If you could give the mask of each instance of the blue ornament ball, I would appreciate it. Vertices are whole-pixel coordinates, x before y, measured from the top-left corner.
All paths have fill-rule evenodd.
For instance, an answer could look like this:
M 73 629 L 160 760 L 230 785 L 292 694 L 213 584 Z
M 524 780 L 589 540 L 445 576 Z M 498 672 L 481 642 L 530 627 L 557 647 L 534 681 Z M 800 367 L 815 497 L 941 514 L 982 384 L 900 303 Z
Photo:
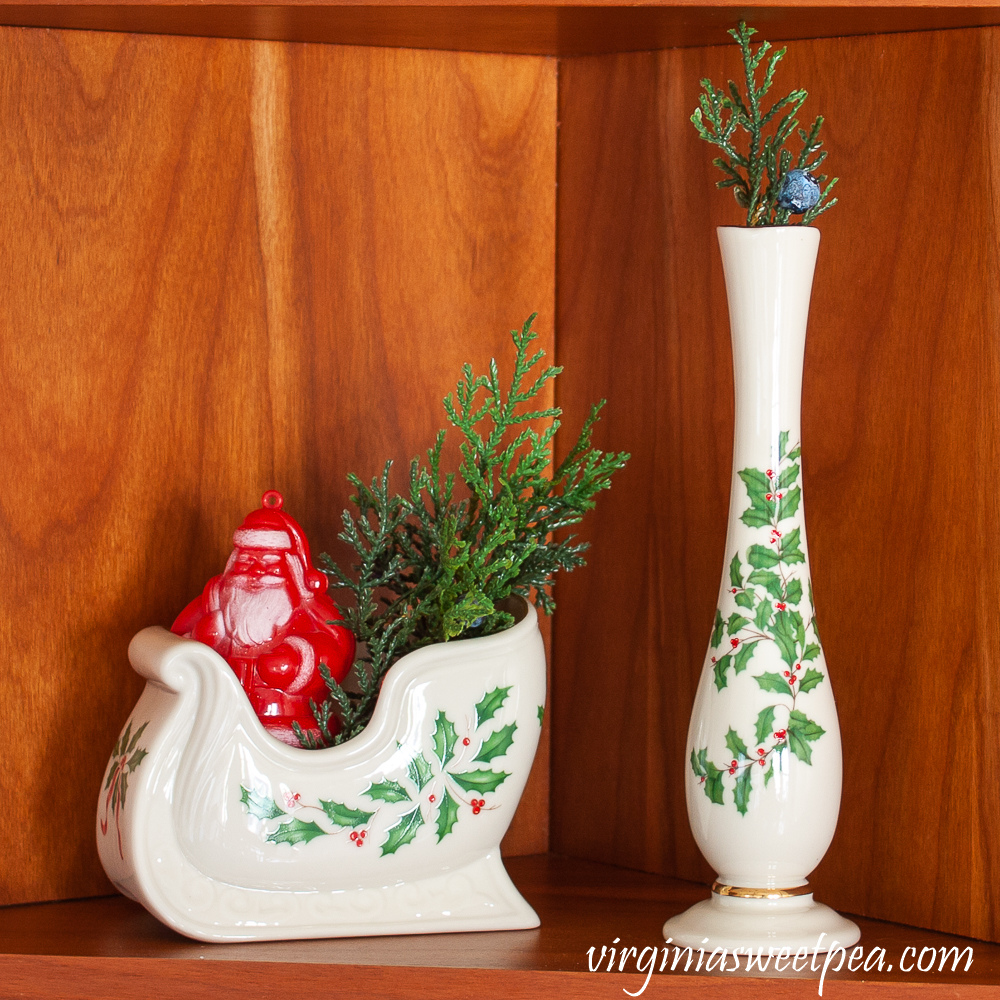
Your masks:
M 777 204 L 779 208 L 790 210 L 792 214 L 802 214 L 815 206 L 819 200 L 821 192 L 819 184 L 815 177 L 807 171 L 800 169 L 792 169 L 785 174 L 778 196 Z

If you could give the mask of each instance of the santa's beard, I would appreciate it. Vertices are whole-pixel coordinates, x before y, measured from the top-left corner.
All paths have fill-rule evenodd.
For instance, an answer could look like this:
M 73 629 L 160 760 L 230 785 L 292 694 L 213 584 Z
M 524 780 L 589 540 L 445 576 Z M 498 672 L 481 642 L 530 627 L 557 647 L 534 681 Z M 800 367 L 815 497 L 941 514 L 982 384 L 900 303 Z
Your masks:
M 286 580 L 280 577 L 254 578 L 232 573 L 223 579 L 220 591 L 220 605 L 227 634 L 236 645 L 244 648 L 266 646 L 272 643 L 291 618 L 295 610 Z

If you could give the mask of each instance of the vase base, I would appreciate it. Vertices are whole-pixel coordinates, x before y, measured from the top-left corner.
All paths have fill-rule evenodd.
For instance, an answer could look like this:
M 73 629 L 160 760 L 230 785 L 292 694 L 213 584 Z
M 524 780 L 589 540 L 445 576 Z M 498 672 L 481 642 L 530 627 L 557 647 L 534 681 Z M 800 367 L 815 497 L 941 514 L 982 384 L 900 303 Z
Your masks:
M 809 955 L 827 952 L 835 946 L 850 947 L 860 939 L 860 930 L 855 924 L 824 904 L 815 902 L 811 894 L 785 898 L 763 899 L 723 896 L 713 893 L 710 899 L 701 901 L 682 913 L 666 921 L 663 927 L 664 938 L 679 946 L 706 950 L 727 949 L 731 952 L 771 948 L 775 953 L 785 948 L 792 955 L 803 950 Z

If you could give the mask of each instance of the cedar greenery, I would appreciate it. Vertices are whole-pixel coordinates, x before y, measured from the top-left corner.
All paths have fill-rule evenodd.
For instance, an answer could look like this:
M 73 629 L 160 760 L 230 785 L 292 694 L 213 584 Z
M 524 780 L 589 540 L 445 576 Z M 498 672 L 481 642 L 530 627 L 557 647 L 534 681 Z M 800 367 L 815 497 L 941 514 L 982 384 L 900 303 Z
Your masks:
M 726 176 L 716 184 L 720 188 L 732 188 L 737 203 L 747 211 L 747 226 L 787 225 L 792 212 L 778 204 L 783 179 L 790 169 L 814 172 L 828 156 L 818 137 L 824 118 L 817 116 L 808 133 L 798 125 L 797 113 L 808 95 L 804 89 L 795 89 L 764 111 L 761 102 L 771 86 L 777 65 L 786 53 L 786 47 L 774 52 L 767 63 L 760 86 L 756 82 L 757 70 L 772 45 L 765 40 L 753 50 L 749 40 L 757 32 L 741 21 L 738 28 L 728 31 L 741 47 L 746 89 L 745 99 L 735 81 L 728 81 L 728 95 L 705 78 L 701 82 L 704 93 L 699 96 L 699 105 L 690 118 L 701 138 L 719 148 L 725 154 L 712 161 Z M 798 224 L 807 225 L 837 203 L 837 199 L 827 200 L 839 178 L 833 178 L 822 191 L 818 202 L 804 213 Z M 738 127 L 750 135 L 746 153 L 741 153 L 733 142 Z M 802 145 L 793 167 L 793 153 L 784 146 L 796 131 Z M 764 130 L 779 114 L 783 112 L 773 134 L 764 136 Z M 815 177 L 821 187 L 828 177 L 823 174 Z
M 505 395 L 494 359 L 487 374 L 477 376 L 466 363 L 455 392 L 443 400 L 448 421 L 462 434 L 459 489 L 454 472 L 442 473 L 441 462 L 446 430 L 440 431 L 423 464 L 418 456 L 410 463 L 407 492 L 393 495 L 389 486 L 391 460 L 369 486 L 350 474 L 356 513 L 344 510 L 339 538 L 351 546 L 358 559 L 348 574 L 324 553 L 319 560 L 333 587 L 348 590 L 353 602 L 338 607 L 357 640 L 361 654 L 353 666 L 351 690 L 338 684 L 321 664 L 330 697 L 313 708 L 319 735 L 295 729 L 303 745 L 312 748 L 340 744 L 358 734 L 370 719 L 385 672 L 405 653 L 431 643 L 494 634 L 512 625 L 515 619 L 503 602 L 512 595 L 531 596 L 545 614 L 555 609 L 551 592 L 554 573 L 583 565 L 586 546 L 563 532 L 595 505 L 595 495 L 611 485 L 611 475 L 626 464 L 628 454 L 603 452 L 590 445 L 603 401 L 593 406 L 573 448 L 553 472 L 551 443 L 560 425 L 558 407 L 533 408 L 540 391 L 563 370 L 552 365 L 539 369 L 545 351 L 528 354 L 536 335 L 533 314 L 519 330 L 510 331 L 516 353 L 512 382 Z M 539 420 L 551 421 L 539 432 L 530 425 Z

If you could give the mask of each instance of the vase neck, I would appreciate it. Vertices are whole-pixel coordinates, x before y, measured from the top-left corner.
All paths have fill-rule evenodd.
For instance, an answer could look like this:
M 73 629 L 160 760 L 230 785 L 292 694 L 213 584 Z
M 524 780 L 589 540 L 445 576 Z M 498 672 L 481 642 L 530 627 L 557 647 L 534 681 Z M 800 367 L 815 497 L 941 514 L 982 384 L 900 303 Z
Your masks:
M 737 463 L 766 463 L 776 461 L 780 434 L 787 433 L 797 442 L 801 425 L 800 410 L 803 356 L 812 281 L 819 241 L 819 230 L 806 227 L 784 227 L 745 229 L 725 227 L 718 230 L 726 283 L 732 340 L 736 412 L 734 458 Z

